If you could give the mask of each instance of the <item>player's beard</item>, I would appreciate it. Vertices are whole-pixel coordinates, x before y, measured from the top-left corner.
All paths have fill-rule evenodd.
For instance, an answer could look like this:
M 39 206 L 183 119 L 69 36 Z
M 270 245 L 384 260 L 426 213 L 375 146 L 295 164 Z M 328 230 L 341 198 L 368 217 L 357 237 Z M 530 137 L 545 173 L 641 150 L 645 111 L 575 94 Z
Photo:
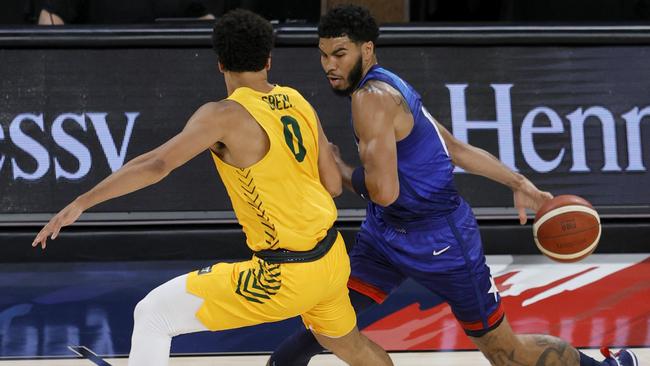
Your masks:
M 348 96 L 352 94 L 357 87 L 363 76 L 362 59 L 360 55 L 357 61 L 351 70 L 348 76 L 346 81 L 348 82 L 348 87 L 344 89 L 340 89 L 332 88 L 332 90 L 336 95 L 341 96 Z

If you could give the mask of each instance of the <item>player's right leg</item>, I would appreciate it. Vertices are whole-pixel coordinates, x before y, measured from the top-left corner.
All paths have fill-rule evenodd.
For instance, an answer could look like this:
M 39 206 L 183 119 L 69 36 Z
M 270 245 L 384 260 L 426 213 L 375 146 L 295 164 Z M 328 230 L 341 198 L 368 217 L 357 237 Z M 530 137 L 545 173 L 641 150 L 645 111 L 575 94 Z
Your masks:
M 134 325 L 131 348 L 128 364 L 130 366 L 164 366 L 168 365 L 171 340 L 175 335 L 209 330 L 194 316 L 204 300 L 186 291 L 187 275 L 182 275 L 171 280 L 154 289 L 142 300 L 137 305 L 134 312 Z

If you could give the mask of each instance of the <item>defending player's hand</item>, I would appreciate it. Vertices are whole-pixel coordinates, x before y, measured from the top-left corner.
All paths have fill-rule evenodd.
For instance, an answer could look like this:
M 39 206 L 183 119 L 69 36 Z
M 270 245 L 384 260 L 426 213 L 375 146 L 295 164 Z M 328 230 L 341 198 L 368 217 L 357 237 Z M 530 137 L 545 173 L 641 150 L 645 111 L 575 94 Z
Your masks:
M 41 248 L 45 250 L 47 238 L 56 239 L 62 227 L 70 225 L 76 221 L 83 211 L 82 207 L 75 201 L 73 201 L 50 220 L 41 230 L 33 241 L 32 246 L 36 247 L 40 242 Z
M 539 190 L 532 182 L 522 176 L 521 182 L 516 189 L 513 190 L 514 202 L 515 207 L 518 211 L 519 220 L 521 225 L 525 224 L 527 220 L 526 209 L 530 209 L 536 212 L 548 200 L 552 199 L 554 197 L 551 193 Z
M 338 166 L 345 165 L 346 165 L 344 161 L 342 160 L 339 147 L 336 145 L 332 143 L 329 143 L 330 148 L 334 156 L 336 162 Z
M 345 177 L 350 175 L 353 169 L 353 168 L 349 166 L 346 162 L 342 160 L 340 150 L 338 146 L 332 143 L 329 143 L 330 148 L 334 156 L 335 161 L 345 180 Z
M 354 170 L 352 167 L 342 160 L 340 150 L 337 145 L 332 143 L 328 143 L 334 157 L 336 163 L 339 169 L 344 186 L 350 191 L 355 192 L 353 187 L 351 181 L 352 174 Z

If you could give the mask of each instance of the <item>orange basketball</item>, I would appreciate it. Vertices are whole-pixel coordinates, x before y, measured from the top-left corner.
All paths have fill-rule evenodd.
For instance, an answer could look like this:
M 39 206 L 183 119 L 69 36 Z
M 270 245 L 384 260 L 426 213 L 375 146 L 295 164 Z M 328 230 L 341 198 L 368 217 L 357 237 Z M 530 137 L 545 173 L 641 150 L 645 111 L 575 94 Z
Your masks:
M 598 214 L 587 200 L 575 195 L 560 195 L 548 201 L 540 208 L 535 217 L 533 228 L 534 239 L 537 246 L 542 253 L 554 260 L 562 262 L 574 262 L 583 259 L 594 251 L 599 241 L 601 233 L 600 219 Z

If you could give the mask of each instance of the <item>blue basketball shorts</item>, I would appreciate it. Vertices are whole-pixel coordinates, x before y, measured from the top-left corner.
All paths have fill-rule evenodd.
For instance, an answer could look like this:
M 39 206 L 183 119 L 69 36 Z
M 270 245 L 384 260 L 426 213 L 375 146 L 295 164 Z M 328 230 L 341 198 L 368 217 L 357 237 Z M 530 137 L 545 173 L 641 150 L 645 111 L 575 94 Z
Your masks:
M 498 326 L 504 318 L 504 311 L 501 304 L 501 300 L 485 260 L 478 226 L 469 205 L 463 201 L 457 209 L 446 217 L 414 223 L 387 223 L 370 212 L 357 235 L 356 242 L 350 253 L 350 258 L 352 270 L 348 287 L 367 296 L 380 303 L 407 278 L 413 279 L 449 304 L 453 313 L 466 333 L 471 336 L 480 337 Z

